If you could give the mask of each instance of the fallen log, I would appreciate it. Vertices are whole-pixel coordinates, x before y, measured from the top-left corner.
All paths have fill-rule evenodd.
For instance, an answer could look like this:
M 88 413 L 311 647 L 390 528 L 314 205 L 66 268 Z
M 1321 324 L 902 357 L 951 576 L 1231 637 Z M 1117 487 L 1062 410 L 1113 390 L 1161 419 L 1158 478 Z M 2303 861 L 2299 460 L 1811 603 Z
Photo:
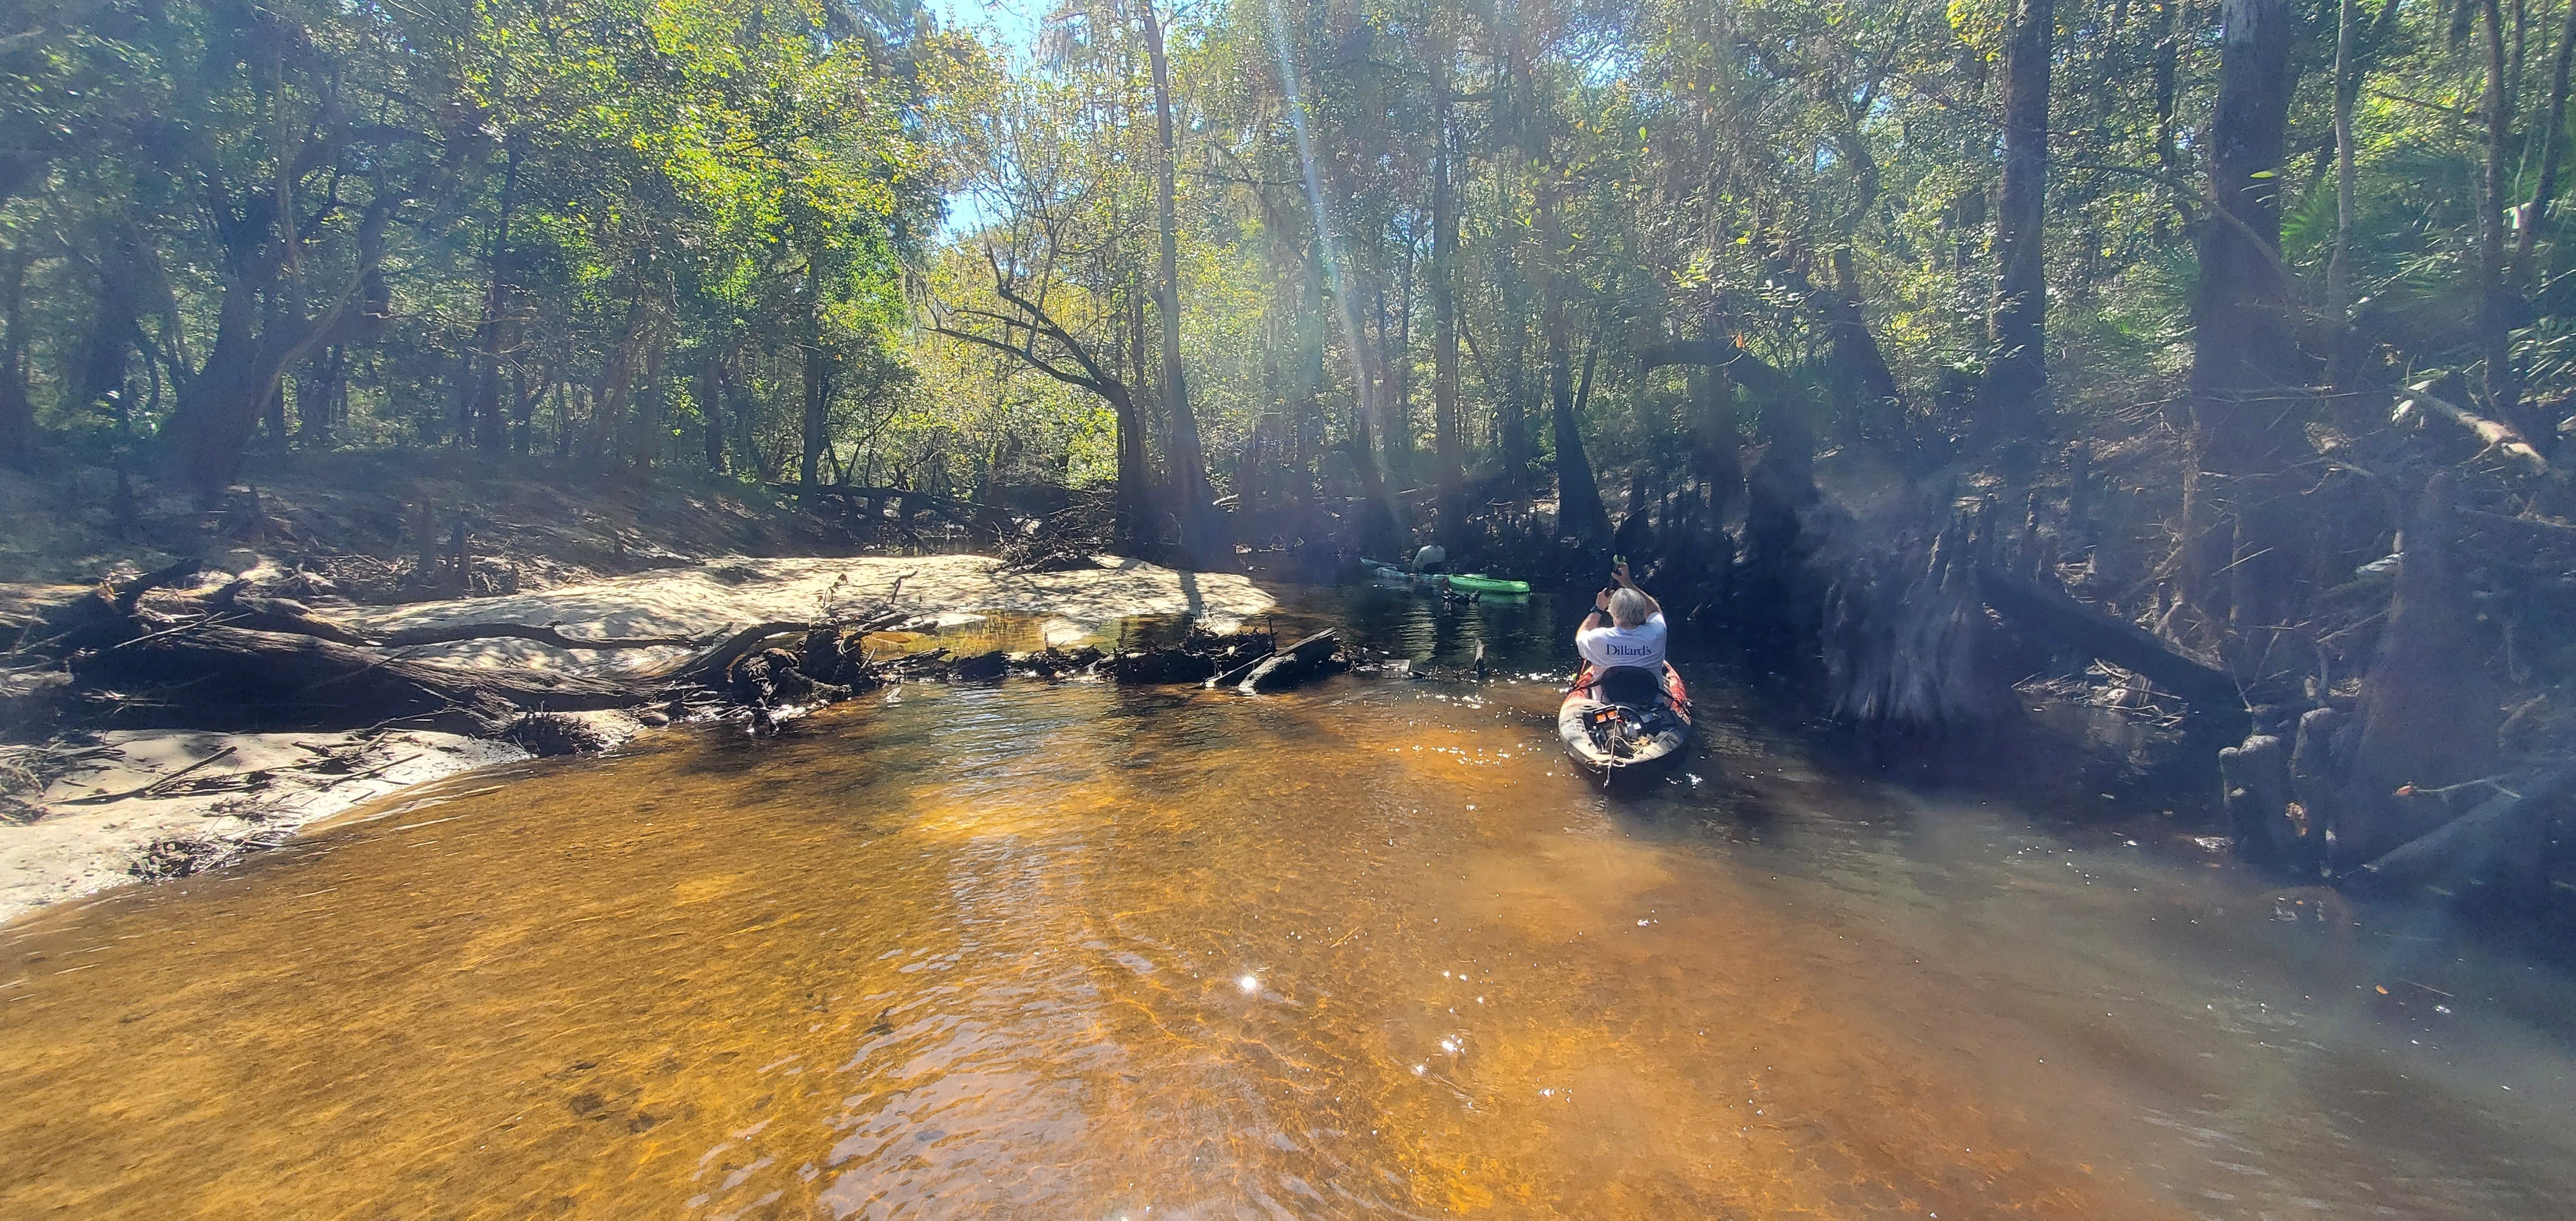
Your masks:
M 1337 654 L 1340 642 L 1336 629 L 1325 629 L 1257 662 L 1236 687 L 1242 694 L 1256 694 L 1287 689 L 1313 677 L 1339 670 L 1332 663 Z
M 664 647 L 704 647 L 711 638 L 684 636 L 618 637 L 578 637 L 562 634 L 554 624 L 528 625 L 509 623 L 482 623 L 400 629 L 371 643 L 390 649 L 485 639 L 521 639 L 565 650 L 619 650 Z M 342 643 L 370 643 L 362 638 Z
M 2528 855 L 2538 850 L 2539 828 L 2533 824 L 2559 798 L 2576 788 L 2576 759 L 2562 759 L 2537 771 L 2514 792 L 2504 792 L 2434 830 L 2398 846 L 2366 864 L 2335 877 L 2336 887 L 2365 897 L 2392 897 L 2429 889 L 2452 891 L 2484 884 L 2511 853 Z
M 211 601 L 224 624 L 248 630 L 308 635 L 341 644 L 363 646 L 375 643 L 344 625 L 317 615 L 303 603 L 290 599 L 235 595 Z
M 118 647 L 73 658 L 73 677 L 85 687 L 185 691 L 191 726 L 213 728 L 207 721 L 275 727 L 351 728 L 407 719 L 461 720 L 479 732 L 491 732 L 519 712 L 580 711 L 638 706 L 655 698 L 645 686 L 524 669 L 470 668 L 402 659 L 305 635 L 265 632 L 208 624 L 136 638 Z
M 2397 404 L 2396 415 L 2401 421 L 2411 407 L 2419 407 L 2447 419 L 2477 436 L 2490 450 L 2498 453 L 2524 472 L 2537 476 L 2564 477 L 2562 472 L 2556 471 L 2545 457 L 2510 425 L 2479 416 L 2431 393 L 2432 380 L 2409 386 L 2406 397 Z
M 2192 704 L 2194 711 L 2221 721 L 2241 723 L 2248 717 L 2242 693 L 2232 677 L 2222 670 L 2183 655 L 2147 631 L 2087 605 L 2061 591 L 2050 590 L 1990 565 L 1977 567 L 1978 589 L 1987 606 L 2022 629 L 2135 672 Z
M 816 626 L 801 620 L 764 622 L 738 632 L 706 650 L 646 676 L 651 679 L 678 684 L 692 684 L 713 688 L 722 687 L 732 663 L 755 651 L 770 639 L 793 634 L 800 636 Z
M 1236 666 L 1206 680 L 1205 687 L 1209 689 L 1235 685 L 1264 661 L 1276 655 L 1274 650 L 1263 650 L 1258 654 Z

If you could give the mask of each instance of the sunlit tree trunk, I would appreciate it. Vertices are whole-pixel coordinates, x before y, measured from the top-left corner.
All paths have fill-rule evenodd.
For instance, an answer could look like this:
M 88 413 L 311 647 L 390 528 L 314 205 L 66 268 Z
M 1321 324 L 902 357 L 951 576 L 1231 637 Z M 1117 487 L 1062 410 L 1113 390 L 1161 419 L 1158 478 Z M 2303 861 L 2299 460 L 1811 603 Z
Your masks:
M 1137 540 L 1148 522 L 1149 489 L 1152 483 L 1144 419 L 1132 392 L 1123 389 L 1110 397 L 1116 434 L 1116 509 L 1122 524 L 1121 539 Z M 1131 386 L 1144 386 L 1142 369 L 1147 347 L 1142 286 L 1131 280 L 1125 294 L 1127 302 L 1127 348 L 1139 374 Z
M 1161 273 L 1156 295 L 1162 330 L 1162 400 L 1169 418 L 1168 458 L 1179 504 L 1184 549 L 1200 561 L 1210 559 L 1218 542 L 1209 536 L 1209 487 L 1200 439 L 1188 395 L 1180 341 L 1180 304 L 1177 280 L 1177 230 L 1175 192 L 1176 138 L 1162 28 L 1151 0 L 1140 4 L 1151 65 L 1159 138 L 1156 184 Z

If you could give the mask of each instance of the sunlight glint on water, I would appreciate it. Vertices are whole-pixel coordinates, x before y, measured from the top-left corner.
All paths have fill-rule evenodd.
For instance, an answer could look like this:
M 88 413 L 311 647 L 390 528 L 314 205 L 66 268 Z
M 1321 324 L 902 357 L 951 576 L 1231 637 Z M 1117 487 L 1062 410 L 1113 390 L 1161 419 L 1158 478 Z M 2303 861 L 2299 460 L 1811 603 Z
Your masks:
M 2370 949 L 2245 914 L 2264 898 L 2229 875 L 2093 839 L 2064 843 L 1994 810 L 1836 782 L 1720 694 L 1697 772 L 1723 780 L 1615 809 L 1572 779 L 1549 744 L 1552 691 L 1534 682 L 1465 687 L 1356 678 L 1269 700 L 1093 684 L 919 687 L 823 715 L 770 742 L 704 732 L 337 829 L 236 870 L 46 915 L 0 934 L 0 1215 L 1146 1216 L 1979 1216 L 2540 1215 L 2572 1185 L 2564 1048 L 2491 1009 L 2446 1019 L 2439 1036 L 2346 999 L 2371 970 Z M 1489 607 L 1465 624 L 1407 603 L 1362 625 L 1362 635 L 1423 653 L 1552 632 L 1543 608 Z

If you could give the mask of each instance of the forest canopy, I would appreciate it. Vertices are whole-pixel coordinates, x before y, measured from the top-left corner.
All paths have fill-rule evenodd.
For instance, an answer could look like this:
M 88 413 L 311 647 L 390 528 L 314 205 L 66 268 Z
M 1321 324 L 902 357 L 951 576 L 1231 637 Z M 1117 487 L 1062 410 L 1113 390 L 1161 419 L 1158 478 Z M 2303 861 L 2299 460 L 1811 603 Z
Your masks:
M 1724 342 L 1788 374 L 1823 442 L 1877 439 L 1951 461 L 1963 445 L 2026 465 L 2069 431 L 2057 418 L 2171 400 L 2190 382 L 2206 245 L 2257 268 L 2243 295 L 2294 298 L 2277 338 L 2345 387 L 2452 376 L 2491 418 L 2548 439 L 2570 356 L 2555 242 L 2570 22 L 2549 4 L 2100 3 L 1207 3 L 1172 12 L 1133 0 L 1062 4 L 1017 48 L 894 0 L 340 4 L 118 1 L 24 6 L 0 38 L 9 131 L 0 159 L 0 428 L 223 485 L 246 453 L 345 446 L 459 445 L 967 494 L 1015 482 L 1122 484 L 1133 512 L 1184 524 L 1164 491 L 1375 499 L 1390 520 L 1428 520 L 1434 502 L 1562 490 L 1568 530 L 1606 531 L 1599 481 L 1724 498 L 1727 430 L 1759 430 L 1765 397 L 1704 364 L 1640 361 L 1653 344 Z M 2276 93 L 2229 125 L 2224 68 L 2239 37 Z
M 248 472 L 336 449 L 450 449 L 554 471 L 670 473 L 780 487 L 855 522 L 934 500 L 1014 549 L 1053 529 L 1060 559 L 1103 545 L 1208 568 L 1263 554 L 1310 578 L 1436 539 L 1459 558 L 1571 590 L 1626 554 L 1691 625 L 1784 628 L 1838 718 L 1921 728 L 1978 722 L 2021 706 L 2014 684 L 2050 672 L 2133 709 L 2166 692 L 2249 732 L 2227 763 L 2241 844 L 2295 864 L 2362 862 L 2455 814 L 2445 803 L 2576 729 L 2575 508 L 2561 439 L 2576 429 L 2576 254 L 2561 244 L 2576 0 L 1723 0 L 1062 0 L 1013 36 L 945 24 L 914 0 L 54 0 L 0 17 L 0 455 L 160 482 L 213 506 Z

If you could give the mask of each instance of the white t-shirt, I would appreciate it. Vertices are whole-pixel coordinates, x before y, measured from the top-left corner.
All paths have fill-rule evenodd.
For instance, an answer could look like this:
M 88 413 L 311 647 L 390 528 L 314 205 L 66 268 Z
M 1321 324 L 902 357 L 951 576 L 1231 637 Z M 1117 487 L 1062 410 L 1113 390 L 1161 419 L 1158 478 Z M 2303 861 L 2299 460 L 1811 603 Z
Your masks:
M 1662 665 L 1666 657 L 1667 625 L 1663 615 L 1659 611 L 1635 628 L 1608 626 L 1578 632 L 1576 641 L 1580 655 L 1598 667 L 1633 666 L 1653 668 Z

